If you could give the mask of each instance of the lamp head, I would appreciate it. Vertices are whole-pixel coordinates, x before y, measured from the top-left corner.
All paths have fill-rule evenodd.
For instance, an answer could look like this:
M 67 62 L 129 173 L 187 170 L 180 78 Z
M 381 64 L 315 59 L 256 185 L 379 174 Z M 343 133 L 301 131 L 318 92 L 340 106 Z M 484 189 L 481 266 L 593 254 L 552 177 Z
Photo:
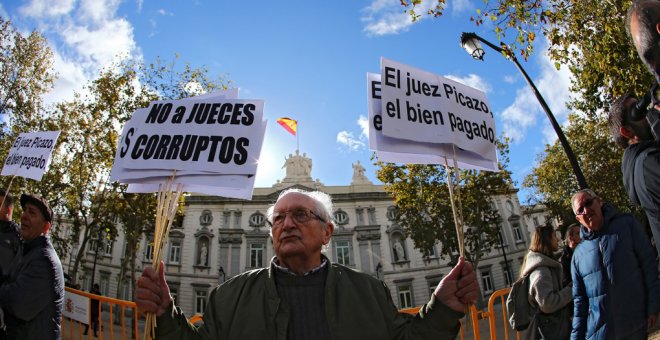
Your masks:
M 475 59 L 479 60 L 483 60 L 483 55 L 484 57 L 485 52 L 476 34 L 471 32 L 463 32 L 461 36 L 461 45 L 467 52 L 469 54 Z

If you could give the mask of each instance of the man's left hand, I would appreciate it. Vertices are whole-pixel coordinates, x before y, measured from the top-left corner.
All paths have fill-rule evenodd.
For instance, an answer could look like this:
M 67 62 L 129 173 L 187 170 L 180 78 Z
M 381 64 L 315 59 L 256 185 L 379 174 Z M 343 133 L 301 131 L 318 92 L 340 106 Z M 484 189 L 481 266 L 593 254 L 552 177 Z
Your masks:
M 478 294 L 479 288 L 476 278 L 476 274 L 473 269 L 471 264 L 467 262 L 461 257 L 457 265 L 452 269 L 448 275 L 443 278 L 436 288 L 434 294 L 437 299 L 447 306 L 456 311 L 461 312 L 465 312 L 465 305 L 475 302 Z

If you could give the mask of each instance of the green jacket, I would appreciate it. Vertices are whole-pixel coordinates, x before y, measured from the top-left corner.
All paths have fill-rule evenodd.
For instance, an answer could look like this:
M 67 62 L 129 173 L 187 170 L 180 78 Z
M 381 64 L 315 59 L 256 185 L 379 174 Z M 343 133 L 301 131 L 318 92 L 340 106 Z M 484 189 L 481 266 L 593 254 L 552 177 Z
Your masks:
M 337 264 L 329 264 L 325 287 L 326 315 L 332 339 L 357 339 L 361 340 L 374 339 L 454 339 L 458 333 L 460 326 L 459 320 L 464 314 L 452 310 L 432 297 L 416 316 L 399 313 L 392 301 L 388 288 L 379 280 L 371 276 Z M 274 280 L 275 270 L 271 267 L 250 271 L 232 278 L 213 290 L 203 317 L 203 325 L 198 328 L 189 324 L 180 309 L 170 304 L 169 310 L 157 318 L 156 339 L 269 339 L 286 340 L 290 312 L 287 305 L 279 298 Z

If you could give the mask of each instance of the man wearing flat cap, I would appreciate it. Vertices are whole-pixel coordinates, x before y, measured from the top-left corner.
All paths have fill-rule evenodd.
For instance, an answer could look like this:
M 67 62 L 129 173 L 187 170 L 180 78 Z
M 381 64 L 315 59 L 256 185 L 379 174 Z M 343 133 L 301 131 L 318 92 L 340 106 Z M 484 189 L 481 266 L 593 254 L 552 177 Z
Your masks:
M 20 232 L 22 244 L 11 266 L 9 276 L 0 286 L 0 306 L 5 312 L 5 318 L 8 339 L 61 339 L 61 322 L 64 292 L 64 280 L 61 262 L 52 245 L 47 235 L 52 222 L 53 214 L 46 200 L 36 194 L 24 194 L 19 198 L 22 209 Z

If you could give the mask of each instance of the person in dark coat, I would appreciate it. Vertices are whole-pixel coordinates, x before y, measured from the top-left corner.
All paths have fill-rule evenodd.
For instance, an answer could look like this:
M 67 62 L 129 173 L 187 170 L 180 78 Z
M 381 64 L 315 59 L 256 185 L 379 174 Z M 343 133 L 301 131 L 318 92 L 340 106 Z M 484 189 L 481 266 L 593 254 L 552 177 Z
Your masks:
M 642 229 L 639 223 L 632 215 L 619 213 L 612 205 L 605 203 L 590 189 L 582 189 L 573 195 L 571 202 L 577 219 L 581 224 L 581 241 L 575 249 L 572 260 L 572 269 L 574 308 L 573 329 L 570 339 L 647 339 L 647 331 L 653 327 L 660 311 L 660 284 L 658 276 L 657 266 L 650 241 Z
M 5 313 L 8 338 L 13 339 L 41 340 L 46 339 L 61 339 L 61 323 L 64 294 L 64 277 L 61 263 L 47 235 L 51 225 L 53 214 L 47 202 L 40 196 L 29 194 L 23 194 L 19 200 L 23 211 L 21 218 L 20 234 L 23 242 L 11 266 L 8 277 L 0 286 L 0 307 Z
M 631 108 L 639 101 L 627 93 L 616 99 L 611 106 L 608 118 L 611 134 L 617 144 L 625 150 L 622 161 L 623 184 L 631 202 L 643 208 L 648 218 L 657 251 L 660 254 L 660 144 L 653 139 L 650 128 L 646 120 L 634 121 L 630 119 Z
M 562 278 L 562 287 L 567 287 L 572 284 L 571 266 L 571 262 L 573 255 L 575 249 L 581 240 L 580 235 L 580 223 L 572 223 L 567 229 L 565 235 L 565 244 L 560 255 L 559 260 L 562 266 L 563 275 Z M 568 317 L 572 319 L 574 307 L 572 300 L 567 307 L 568 313 Z
M 565 244 L 559 257 L 559 261 L 562 265 L 563 276 L 562 279 L 562 286 L 565 287 L 569 285 L 572 281 L 571 270 L 571 261 L 573 254 L 574 250 L 581 241 L 580 234 L 580 223 L 572 223 L 567 229 L 565 235 Z
M 4 189 L 0 189 L 0 198 L 3 202 L 0 208 L 0 285 L 8 274 L 10 266 L 17 252 L 20 245 L 20 241 L 19 228 L 17 224 L 11 220 L 14 202 L 14 197 L 10 194 L 6 194 Z M 6 339 L 5 325 L 4 318 L 4 314 L 0 307 L 0 340 Z
M 18 250 L 20 243 L 19 226 L 11 220 L 14 202 L 14 199 L 11 194 L 5 194 L 5 190 L 0 189 L 0 200 L 3 200 L 3 204 L 0 208 L 0 273 L 3 277 L 7 275 L 11 263 Z
M 91 323 L 94 334 L 94 337 L 98 337 L 99 320 L 100 312 L 99 308 L 100 306 L 100 301 L 97 299 L 91 299 L 90 303 L 91 313 Z M 97 295 L 101 295 L 100 287 L 98 283 L 94 283 L 92 289 L 90 293 Z M 84 332 L 84 335 L 87 335 L 89 330 L 89 324 Z

